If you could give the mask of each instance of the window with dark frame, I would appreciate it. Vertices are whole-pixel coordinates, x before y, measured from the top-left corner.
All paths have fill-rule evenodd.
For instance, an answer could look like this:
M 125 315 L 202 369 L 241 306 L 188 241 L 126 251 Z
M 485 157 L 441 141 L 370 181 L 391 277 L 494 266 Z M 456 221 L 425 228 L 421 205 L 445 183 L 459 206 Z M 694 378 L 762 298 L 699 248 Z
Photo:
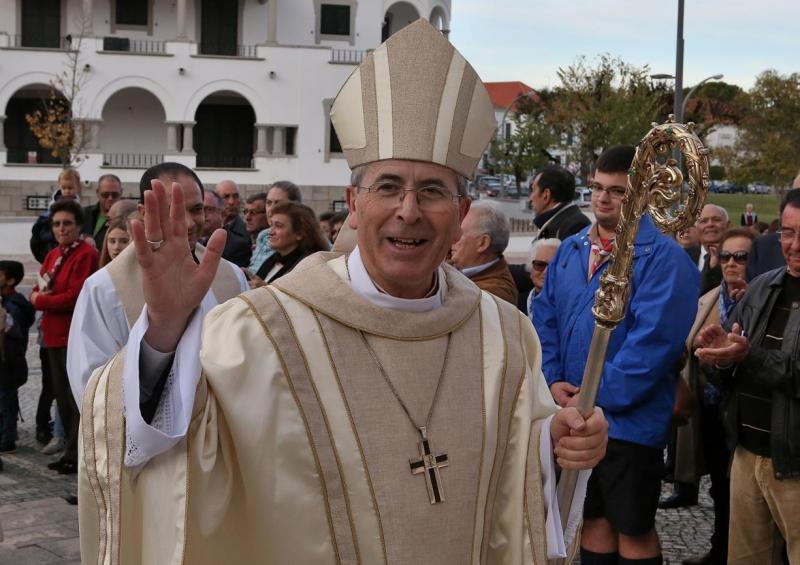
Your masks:
M 343 152 L 341 144 L 335 129 L 331 121 L 329 119 L 329 129 L 330 133 L 329 138 L 329 143 L 328 150 L 329 154 L 339 153 Z
M 326 35 L 351 36 L 350 21 L 350 5 L 322 4 L 320 8 L 320 35 Z
M 290 156 L 296 155 L 296 147 L 297 127 L 289 126 L 291 127 L 286 127 L 285 134 L 285 155 Z
M 115 25 L 148 26 L 149 22 L 149 0 L 116 0 L 115 7 Z

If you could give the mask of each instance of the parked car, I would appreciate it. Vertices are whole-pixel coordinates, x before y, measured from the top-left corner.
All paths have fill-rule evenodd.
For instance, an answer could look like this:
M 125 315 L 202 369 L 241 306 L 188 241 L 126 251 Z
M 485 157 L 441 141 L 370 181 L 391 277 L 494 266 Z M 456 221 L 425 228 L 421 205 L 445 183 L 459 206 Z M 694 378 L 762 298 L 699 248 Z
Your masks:
M 499 196 L 502 188 L 502 183 L 500 179 L 501 178 L 488 176 L 481 179 L 481 186 L 479 186 L 479 191 L 485 192 L 487 196 L 494 197 Z
M 770 194 L 773 192 L 772 187 L 762 183 L 756 182 L 750 183 L 747 187 L 747 192 L 753 194 Z
M 586 187 L 576 187 L 575 192 L 575 198 L 573 201 L 577 206 L 582 207 L 587 207 L 591 205 L 591 190 Z

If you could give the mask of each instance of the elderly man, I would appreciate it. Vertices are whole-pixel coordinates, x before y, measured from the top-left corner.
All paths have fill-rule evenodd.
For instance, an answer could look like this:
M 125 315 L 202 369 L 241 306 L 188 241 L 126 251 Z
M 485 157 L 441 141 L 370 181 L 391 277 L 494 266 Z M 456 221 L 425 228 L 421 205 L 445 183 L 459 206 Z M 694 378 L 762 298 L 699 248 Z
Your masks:
M 722 410 L 728 445 L 734 452 L 730 473 L 731 502 L 728 547 L 728 563 L 769 563 L 775 554 L 777 540 L 784 538 L 790 564 L 800 562 L 800 521 L 796 517 L 797 502 L 800 496 L 800 400 L 797 393 L 800 351 L 797 338 L 800 322 L 800 190 L 791 190 L 785 195 L 781 205 L 780 245 L 787 263 L 752 280 L 739 305 L 724 324 L 712 324 L 699 333 L 697 356 L 700 360 L 716 366 L 723 393 Z
M 126 354 L 96 373 L 84 402 L 94 418 L 86 430 L 82 499 L 84 523 L 109 526 L 82 530 L 82 555 L 91 561 L 112 553 L 123 563 L 164 562 L 179 554 L 186 563 L 443 563 L 528 563 L 567 554 L 554 491 L 553 448 L 561 468 L 589 468 L 603 455 L 605 421 L 599 410 L 585 420 L 573 409 L 555 411 L 539 373 L 537 336 L 513 307 L 484 293 L 443 261 L 469 208 L 465 177 L 472 174 L 495 127 L 491 100 L 473 69 L 431 25 L 421 19 L 398 32 L 369 55 L 343 86 L 332 108 L 332 118 L 353 173 L 346 197 L 359 244 L 350 254 L 315 254 L 277 283 L 247 293 L 203 317 L 202 301 L 225 235 L 217 231 L 199 267 L 186 253 L 180 193 L 173 192 L 172 215 L 159 213 L 168 200 L 161 187 L 147 197 L 145 224 L 134 224 L 135 245 L 144 271 L 168 277 L 169 286 L 145 275 L 147 308 L 130 337 Z M 139 409 L 139 390 L 161 391 L 164 416 L 146 420 Z M 166 240 L 155 250 L 147 241 Z M 108 433 L 89 433 L 94 425 Z
M 461 224 L 461 237 L 452 245 L 450 262 L 480 288 L 496 296 L 513 304 L 517 302 L 517 289 L 503 254 L 508 244 L 510 233 L 510 222 L 502 212 L 492 204 L 487 202 L 474 202 Z
M 269 232 L 268 228 L 270 211 L 275 204 L 288 201 L 300 203 L 302 201 L 300 189 L 293 182 L 286 180 L 280 180 L 272 184 L 266 194 L 264 202 L 264 207 L 265 211 L 264 218 L 267 224 L 255 235 L 255 244 L 251 258 L 249 269 L 250 273 L 257 273 L 265 261 L 272 255 L 273 251 L 269 242 Z
M 214 192 L 222 199 L 223 203 L 222 219 L 223 227 L 228 234 L 229 241 L 223 253 L 223 258 L 241 267 L 245 267 L 249 265 L 252 249 L 245 224 L 240 214 L 241 208 L 239 189 L 235 182 L 231 180 L 223 180 L 215 186 Z
M 730 226 L 729 216 L 725 208 L 712 204 L 705 204 L 696 225 L 699 231 L 700 245 L 686 248 L 687 252 L 696 263 L 701 272 L 701 295 L 714 288 L 718 287 L 722 280 L 722 274 L 718 258 L 719 242 L 722 236 Z
M 102 246 L 107 228 L 107 223 L 110 216 L 110 210 L 113 204 L 119 201 L 122 195 L 121 179 L 113 174 L 104 174 L 98 179 L 96 189 L 97 203 L 93 205 L 84 207 L 84 222 L 82 231 L 93 238 L 97 249 L 102 249 Z
M 662 456 L 669 432 L 676 387 L 676 368 L 697 307 L 699 274 L 686 253 L 671 239 L 661 235 L 648 214 L 643 215 L 633 247 L 632 290 L 625 317 L 612 334 L 597 399 L 609 419 L 609 442 L 607 456 L 592 473 L 586 500 L 581 548 L 581 564 L 626 562 L 661 563 L 661 553 L 655 522 L 663 465 Z M 542 343 L 544 375 L 557 403 L 565 407 L 577 402 L 595 325 L 591 306 L 611 253 L 635 148 L 616 145 L 599 156 L 591 185 L 595 224 L 563 242 L 553 260 L 557 268 L 548 268 L 543 291 L 534 301 L 533 321 Z
M 141 286 L 142 275 L 133 247 L 129 246 L 113 261 L 86 280 L 77 301 L 68 339 L 67 366 L 72 391 L 79 408 L 85 387 L 94 369 L 104 364 L 125 345 L 131 328 L 140 314 L 144 305 Z M 181 192 L 182 207 L 188 217 L 184 231 L 187 250 L 191 250 L 191 257 L 201 258 L 206 251 L 199 241 L 204 219 L 202 183 L 194 172 L 183 164 L 166 162 L 147 169 L 141 179 L 139 213 L 146 216 L 143 196 L 150 191 L 153 181 L 168 185 L 168 192 Z M 215 303 L 223 302 L 248 288 L 244 277 L 238 268 L 225 260 L 219 263 L 207 301 Z
M 119 218 L 127 218 L 133 213 L 138 211 L 138 205 L 137 200 L 126 198 L 125 199 L 121 199 L 114 203 L 109 210 L 108 217 L 108 222 L 111 222 Z

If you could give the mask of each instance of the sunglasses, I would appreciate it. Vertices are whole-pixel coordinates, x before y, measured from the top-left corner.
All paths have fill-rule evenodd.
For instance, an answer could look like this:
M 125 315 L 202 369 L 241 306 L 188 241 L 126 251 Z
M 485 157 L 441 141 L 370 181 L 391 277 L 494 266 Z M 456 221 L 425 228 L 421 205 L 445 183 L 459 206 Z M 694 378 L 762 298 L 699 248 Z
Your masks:
M 749 253 L 746 251 L 738 251 L 734 252 L 724 251 L 720 251 L 719 256 L 720 262 L 723 264 L 727 263 L 731 258 L 738 264 L 746 264 L 748 257 Z
M 543 271 L 548 267 L 549 263 L 549 262 L 539 260 L 535 260 L 531 262 L 533 270 L 534 270 L 538 272 L 542 272 Z

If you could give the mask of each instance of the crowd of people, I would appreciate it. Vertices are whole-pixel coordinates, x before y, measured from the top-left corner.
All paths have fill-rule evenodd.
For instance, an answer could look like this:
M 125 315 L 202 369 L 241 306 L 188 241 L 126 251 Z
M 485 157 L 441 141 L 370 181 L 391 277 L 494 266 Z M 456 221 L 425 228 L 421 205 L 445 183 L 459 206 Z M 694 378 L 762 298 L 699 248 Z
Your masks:
M 799 520 L 792 518 L 800 466 L 797 347 L 800 330 L 800 187 L 785 193 L 775 233 L 764 234 L 751 207 L 733 230 L 726 209 L 707 203 L 695 225 L 679 234 L 664 234 L 645 213 L 634 241 L 628 307 L 609 340 L 594 411 L 584 415 L 576 409 L 595 332 L 594 299 L 613 253 L 635 148 L 615 145 L 598 156 L 590 178 L 592 221 L 574 204 L 575 178 L 567 169 L 553 165 L 536 172 L 530 189 L 537 233 L 526 265 L 508 265 L 509 220 L 492 203 L 468 199 L 465 186 L 493 132 L 494 117 L 479 78 L 439 33 L 422 20 L 405 28 L 371 54 L 343 87 L 330 112 L 353 174 L 346 193 L 349 213 L 314 214 L 293 182 L 283 180 L 243 198 L 235 181 L 226 179 L 208 191 L 193 169 L 169 161 L 149 168 L 140 179 L 138 200 L 123 199 L 120 178 L 105 174 L 95 182 L 97 204 L 80 207 L 81 178 L 73 168 L 61 172 L 52 205 L 33 227 L 31 250 L 42 266 L 28 300 L 15 290 L 24 276 L 20 263 L 0 260 L 0 361 L 0 453 L 15 450 L 19 386 L 25 383 L 28 332 L 39 310 L 42 379 L 35 438 L 56 458 L 48 467 L 61 474 L 82 473 L 79 489 L 83 559 L 145 563 L 180 554 L 189 562 L 426 562 L 436 549 L 436 562 L 539 562 L 580 552 L 581 564 L 660 564 L 663 560 L 655 526 L 656 508 L 696 503 L 698 478 L 709 473 L 715 514 L 711 551 L 685 563 L 767 563 L 777 555 L 800 564 Z M 579 470 L 575 501 L 560 509 L 555 486 L 562 469 Z M 658 501 L 666 472 L 675 478 L 675 496 Z M 407 119 L 424 111 L 440 117 L 430 123 Z

